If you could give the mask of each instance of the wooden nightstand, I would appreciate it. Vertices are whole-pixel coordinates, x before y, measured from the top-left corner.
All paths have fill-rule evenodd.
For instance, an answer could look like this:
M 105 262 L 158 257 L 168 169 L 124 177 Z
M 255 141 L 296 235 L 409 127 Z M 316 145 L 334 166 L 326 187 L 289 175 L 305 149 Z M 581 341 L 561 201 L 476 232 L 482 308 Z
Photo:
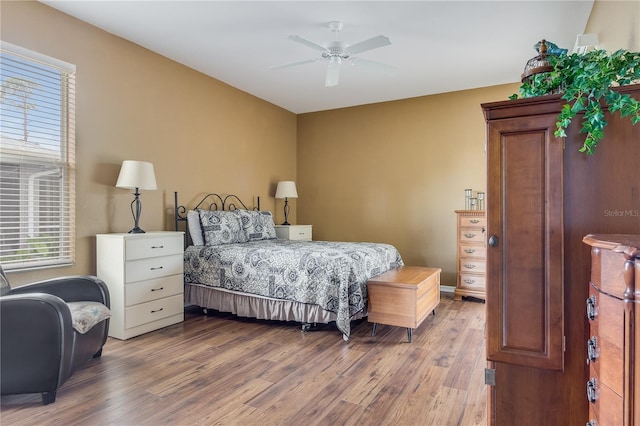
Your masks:
M 97 276 L 105 282 L 109 288 L 112 314 L 110 319 L 109 336 L 124 340 L 148 332 L 183 321 L 184 317 L 184 289 L 183 266 L 184 232 L 148 232 L 140 234 L 97 234 Z
M 278 239 L 296 240 L 307 241 L 312 241 L 312 225 L 275 225 L 276 235 Z

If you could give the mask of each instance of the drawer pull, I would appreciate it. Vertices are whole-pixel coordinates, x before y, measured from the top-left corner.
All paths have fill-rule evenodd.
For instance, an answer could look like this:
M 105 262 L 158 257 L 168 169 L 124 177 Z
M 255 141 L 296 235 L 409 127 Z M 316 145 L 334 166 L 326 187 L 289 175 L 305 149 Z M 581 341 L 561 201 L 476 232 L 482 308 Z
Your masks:
M 465 253 L 470 254 L 475 252 L 477 250 L 473 249 L 465 249 L 465 251 L 464 249 Z
M 150 313 L 156 313 L 164 310 L 162 309 L 164 308 L 162 308 L 155 310 L 151 310 Z
M 165 290 L 164 289 L 164 287 L 159 287 L 161 288 L 152 288 L 151 290 L 152 292 L 157 291 Z
M 153 267 L 149 269 L 151 270 L 159 270 L 163 269 L 163 266 L 159 266 L 161 267 Z
M 590 321 L 594 320 L 597 314 L 596 309 L 596 299 L 594 295 L 591 295 L 586 301 L 586 313 L 587 317 Z
M 597 386 L 595 378 L 591 378 L 591 379 L 587 381 L 586 391 L 587 393 L 587 398 L 588 402 L 593 403 L 596 401 L 596 390 Z
M 596 360 L 598 356 L 597 343 L 597 338 L 596 336 L 592 336 L 587 342 L 588 356 L 586 361 L 587 365 Z
M 160 246 L 151 246 L 151 249 L 161 249 L 165 247 L 162 245 Z
M 464 279 L 463 281 L 467 284 L 472 284 L 476 281 L 472 279 Z
M 476 224 L 480 222 L 478 219 L 472 219 L 471 218 L 470 223 Z
M 464 267 L 468 269 L 473 269 L 477 266 L 473 264 L 464 264 Z
M 463 235 L 467 238 L 471 238 L 475 237 L 476 234 L 474 233 L 466 233 Z

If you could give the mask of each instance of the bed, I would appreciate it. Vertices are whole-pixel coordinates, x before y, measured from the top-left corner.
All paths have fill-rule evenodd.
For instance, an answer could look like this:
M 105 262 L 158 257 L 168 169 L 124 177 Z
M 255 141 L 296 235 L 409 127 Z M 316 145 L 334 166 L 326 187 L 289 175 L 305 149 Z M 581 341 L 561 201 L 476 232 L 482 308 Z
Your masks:
M 259 209 L 259 197 L 256 208 L 249 208 L 235 195 L 206 194 L 191 210 L 179 204 L 175 192 L 175 230 L 185 229 L 187 234 L 184 258 L 185 303 L 222 312 L 230 312 L 239 316 L 270 320 L 295 321 L 303 324 L 303 330 L 308 329 L 310 324 L 334 322 L 346 341 L 350 337 L 351 321 L 367 316 L 367 281 L 374 276 L 403 265 L 402 257 L 396 248 L 390 244 L 359 242 L 296 241 L 276 239 L 272 213 Z

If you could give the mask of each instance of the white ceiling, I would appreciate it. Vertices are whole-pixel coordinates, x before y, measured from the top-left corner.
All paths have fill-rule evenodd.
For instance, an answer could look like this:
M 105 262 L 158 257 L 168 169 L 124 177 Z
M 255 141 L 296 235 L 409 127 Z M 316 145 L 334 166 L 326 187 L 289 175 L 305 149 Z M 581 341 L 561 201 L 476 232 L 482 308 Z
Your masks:
M 41 0 L 48 5 L 295 113 L 304 113 L 501 84 L 517 82 L 528 59 L 536 55 L 533 45 L 543 37 L 571 50 L 578 34 L 584 31 L 594 1 L 251 1 L 71 1 Z M 339 86 L 324 87 L 326 63 L 321 61 L 283 69 L 269 69 L 270 66 L 320 57 L 320 52 L 286 38 L 290 35 L 297 35 L 321 44 L 333 39 L 327 25 L 330 20 L 345 23 L 338 39 L 350 45 L 381 34 L 389 38 L 393 44 L 357 55 L 363 59 L 394 65 L 398 69 L 393 75 L 347 63 L 342 65 Z

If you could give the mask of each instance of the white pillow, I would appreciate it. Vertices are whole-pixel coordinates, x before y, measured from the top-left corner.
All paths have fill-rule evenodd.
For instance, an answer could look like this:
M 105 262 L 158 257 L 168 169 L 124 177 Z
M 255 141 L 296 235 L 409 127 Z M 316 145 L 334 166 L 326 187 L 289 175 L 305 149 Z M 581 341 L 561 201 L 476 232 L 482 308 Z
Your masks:
M 187 220 L 189 233 L 191 237 L 192 243 L 193 245 L 200 246 L 204 245 L 204 239 L 201 226 L 200 217 L 198 211 L 193 210 L 189 210 L 187 214 Z

